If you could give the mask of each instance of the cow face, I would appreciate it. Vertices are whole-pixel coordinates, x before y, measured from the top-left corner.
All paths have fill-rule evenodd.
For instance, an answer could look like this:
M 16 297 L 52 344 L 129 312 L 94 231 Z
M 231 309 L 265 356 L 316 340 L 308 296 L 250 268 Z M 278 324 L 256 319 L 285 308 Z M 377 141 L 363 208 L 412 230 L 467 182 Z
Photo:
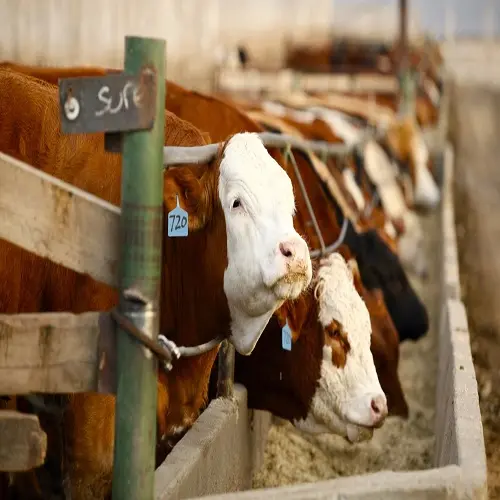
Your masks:
M 416 206 L 427 208 L 433 208 L 440 202 L 440 191 L 428 167 L 429 163 L 429 153 L 428 148 L 420 131 L 415 130 L 411 140 L 411 160 L 414 165 L 415 178 L 414 191 L 414 202 Z
M 204 232 L 211 240 L 210 249 L 205 252 L 220 254 L 220 259 L 212 258 L 213 262 L 225 261 L 223 268 L 215 265 L 205 266 L 200 272 L 210 275 L 204 279 L 218 288 L 220 282 L 227 300 L 230 316 L 230 339 L 239 353 L 246 355 L 250 354 L 275 310 L 287 299 L 295 299 L 311 283 L 312 267 L 307 244 L 293 228 L 294 198 L 292 184 L 287 174 L 269 154 L 256 134 L 245 133 L 235 135 L 227 142 L 212 166 L 199 178 L 189 167 L 169 170 L 165 183 L 165 199 L 166 211 L 175 208 L 177 196 L 180 204 L 189 214 L 188 228 L 190 232 Z M 221 241 L 220 233 L 216 238 L 208 236 L 214 227 L 225 228 L 225 242 Z M 213 290 L 211 294 L 216 296 L 219 290 Z
M 392 152 L 399 162 L 407 166 L 412 183 L 413 190 L 411 198 L 415 206 L 426 208 L 433 208 L 440 202 L 440 192 L 432 176 L 428 167 L 429 159 L 429 152 L 419 128 L 412 120 L 407 119 L 395 123 L 390 126 L 387 132 L 387 142 Z
M 293 228 L 294 200 L 292 184 L 287 174 L 269 154 L 256 134 L 245 133 L 232 136 L 225 149 L 220 164 L 218 192 L 226 223 L 228 265 L 224 275 L 224 287 L 231 314 L 231 340 L 240 354 L 250 354 L 273 312 L 288 299 L 295 299 L 309 285 L 312 275 L 312 268 L 307 244 Z
M 340 254 L 332 254 L 321 262 L 315 292 L 318 302 L 319 321 L 323 327 L 324 333 L 320 379 L 306 418 L 295 422 L 296 426 L 308 432 L 331 432 L 342 435 L 352 442 L 370 438 L 374 427 L 381 427 L 387 414 L 387 401 L 379 382 L 370 348 L 371 336 L 371 325 L 368 309 L 355 288 L 351 271 Z

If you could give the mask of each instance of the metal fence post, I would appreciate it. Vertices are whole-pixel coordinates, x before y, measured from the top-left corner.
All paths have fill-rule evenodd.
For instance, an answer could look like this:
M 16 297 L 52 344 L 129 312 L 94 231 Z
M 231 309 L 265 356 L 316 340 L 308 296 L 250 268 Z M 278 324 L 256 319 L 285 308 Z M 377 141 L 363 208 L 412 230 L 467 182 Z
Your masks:
M 233 396 L 234 384 L 235 353 L 234 347 L 228 340 L 224 340 L 221 345 L 218 355 L 218 369 L 217 392 L 217 397 L 231 398 Z
M 416 87 L 415 76 L 410 67 L 408 43 L 408 4 L 407 0 L 400 0 L 400 29 L 399 52 L 399 62 L 398 75 L 400 92 L 399 109 L 399 115 L 404 116 L 413 115 L 415 107 L 415 99 Z
M 156 114 L 153 129 L 123 133 L 121 228 L 120 311 L 148 335 L 157 339 L 159 326 L 159 302 L 163 224 L 163 152 L 165 117 L 165 40 L 135 37 L 125 37 L 125 74 L 141 74 L 146 80 L 155 74 L 156 81 Z M 156 438 L 157 361 L 151 354 L 126 332 L 117 331 L 117 386 L 114 461 L 112 495 L 114 500 L 152 500 L 154 493 L 155 452 Z M 140 99 L 140 95 L 133 96 Z

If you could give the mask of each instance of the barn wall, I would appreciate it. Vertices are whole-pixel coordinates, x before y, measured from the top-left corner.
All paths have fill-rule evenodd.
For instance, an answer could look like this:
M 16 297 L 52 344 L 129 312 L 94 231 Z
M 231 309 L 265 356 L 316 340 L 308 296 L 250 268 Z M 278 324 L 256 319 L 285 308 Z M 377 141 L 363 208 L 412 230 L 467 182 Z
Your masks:
M 167 39 L 167 73 L 169 78 L 187 86 L 204 90 L 208 89 L 212 70 L 222 46 L 239 42 L 247 43 L 252 56 L 272 61 L 280 57 L 285 37 L 298 41 L 324 35 L 330 28 L 333 16 L 333 2 L 329 0 L 317 0 L 310 2 L 295 0 L 104 0 L 0 0 L 0 18 L 2 22 L 0 33 L 0 59 L 29 64 L 54 65 L 99 65 L 111 67 L 123 67 L 124 36 L 131 35 L 158 37 Z

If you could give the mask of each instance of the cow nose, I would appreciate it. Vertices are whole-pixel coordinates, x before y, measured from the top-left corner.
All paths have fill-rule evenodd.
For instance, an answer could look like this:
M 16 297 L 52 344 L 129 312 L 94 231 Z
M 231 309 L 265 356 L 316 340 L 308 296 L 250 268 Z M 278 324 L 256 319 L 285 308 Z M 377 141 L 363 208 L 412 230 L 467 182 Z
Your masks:
M 290 259 L 294 257 L 296 252 L 296 251 L 292 242 L 282 242 L 279 244 L 279 248 L 281 253 L 285 258 L 289 258 Z
M 373 422 L 373 426 L 378 428 L 382 426 L 388 413 L 387 401 L 384 395 L 376 395 L 371 401 L 371 410 Z

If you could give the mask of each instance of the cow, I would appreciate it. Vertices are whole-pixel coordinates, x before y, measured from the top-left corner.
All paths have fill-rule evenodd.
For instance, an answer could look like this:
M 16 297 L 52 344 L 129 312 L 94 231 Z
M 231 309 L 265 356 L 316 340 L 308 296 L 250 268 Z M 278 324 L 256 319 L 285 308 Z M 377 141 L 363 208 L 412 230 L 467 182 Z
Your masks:
M 290 178 L 266 150 L 257 135 L 244 133 L 231 136 L 208 165 L 187 165 L 166 171 L 164 177 L 164 212 L 168 214 L 179 203 L 189 214 L 189 237 L 170 240 L 163 245 L 162 261 L 163 277 L 160 304 L 161 316 L 160 331 L 177 344 L 198 345 L 222 335 L 230 339 L 241 354 L 250 355 L 272 314 L 287 300 L 297 299 L 312 281 L 312 267 L 306 243 L 293 228 L 294 196 Z M 0 72 L 2 91 L 0 99 L 0 151 L 26 162 L 109 202 L 119 205 L 121 171 L 120 156 L 105 152 L 103 134 L 65 136 L 60 133 L 58 92 L 54 86 L 3 68 Z M 116 290 L 29 253 L 5 241 L 0 241 L 2 287 L 0 291 L 0 311 L 4 313 L 107 310 L 118 304 L 118 294 Z M 71 394 L 64 412 L 64 425 L 71 493 L 73 499 L 102 498 L 109 489 L 113 458 L 114 426 L 114 396 L 94 394 Z M 159 381 L 158 411 L 159 435 L 165 436 L 191 426 L 206 398 L 209 374 L 218 349 L 214 348 L 201 356 L 177 360 L 173 371 Z M 202 146 L 204 142 L 201 133 L 190 124 L 166 112 L 165 141 L 167 145 Z M 15 484 L 22 499 L 27 482 L 18 479 Z M 53 465 L 58 459 L 48 456 L 48 462 Z M 49 455 L 53 444 L 49 436 Z

